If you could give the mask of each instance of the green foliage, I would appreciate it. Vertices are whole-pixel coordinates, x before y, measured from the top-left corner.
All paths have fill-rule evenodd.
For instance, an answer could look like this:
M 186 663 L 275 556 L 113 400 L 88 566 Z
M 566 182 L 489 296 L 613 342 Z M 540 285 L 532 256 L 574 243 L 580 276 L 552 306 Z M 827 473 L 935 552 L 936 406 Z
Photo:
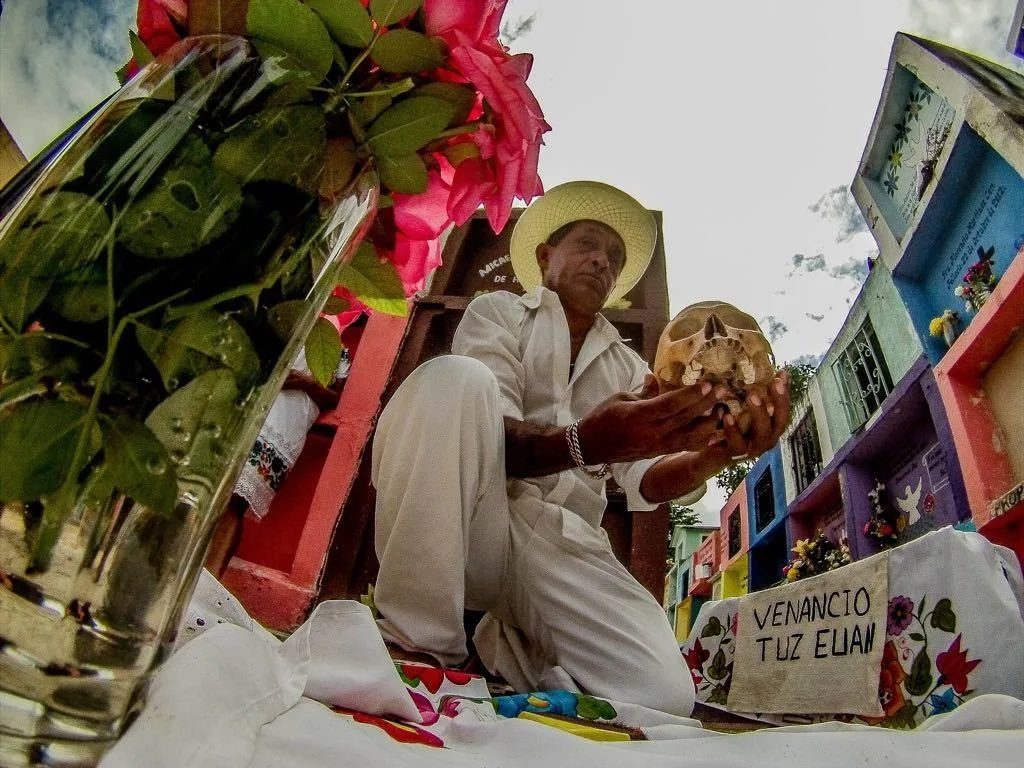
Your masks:
M 752 468 L 754 463 L 752 460 L 744 460 L 735 463 L 721 471 L 718 475 L 715 476 L 716 485 L 728 493 L 732 493 L 743 481 Z
M 246 23 L 249 32 L 253 37 L 269 42 L 295 58 L 311 75 L 315 82 L 323 80 L 333 61 L 333 47 L 330 36 L 324 23 L 312 9 L 298 0 L 249 0 Z
M 0 414 L 0 445 L 3 455 L 0 465 L 0 502 L 38 499 L 57 490 L 67 477 L 78 440 L 83 429 L 87 427 L 86 408 L 80 404 L 56 400 L 36 399 Z
M 305 343 L 305 350 L 306 362 L 317 381 L 324 386 L 328 385 L 340 361 L 342 348 L 338 335 L 333 325 L 326 319 L 321 317 L 317 319 Z
M 405 316 L 409 310 L 401 289 L 401 284 L 394 265 L 379 258 L 371 244 L 363 243 L 350 263 L 344 266 L 339 275 L 339 284 L 347 288 L 370 308 L 390 315 Z
M 341 45 L 367 47 L 372 39 L 373 29 L 369 13 L 358 0 L 305 0 L 306 4 L 320 17 L 332 38 Z
M 367 143 L 373 154 L 380 156 L 402 156 L 416 152 L 437 136 L 447 125 L 455 113 L 455 106 L 444 100 L 432 97 L 411 97 L 384 111 L 371 126 L 367 134 Z
M 428 183 L 428 170 L 423 160 L 416 152 L 408 155 L 397 157 L 383 156 L 378 159 L 378 168 L 383 182 L 395 192 L 407 194 L 417 194 L 425 191 Z
M 816 368 L 813 366 L 805 364 L 797 364 L 787 363 L 782 367 L 788 372 L 790 380 L 790 394 L 791 402 L 796 403 L 800 401 L 806 394 L 811 380 L 815 374 Z
M 372 49 L 371 58 L 387 73 L 416 73 L 436 68 L 443 64 L 443 58 L 437 45 L 423 34 L 411 30 L 395 29 L 381 36 Z
M 409 16 L 422 5 L 423 0 L 370 0 L 369 9 L 373 20 L 382 25 L 391 25 Z

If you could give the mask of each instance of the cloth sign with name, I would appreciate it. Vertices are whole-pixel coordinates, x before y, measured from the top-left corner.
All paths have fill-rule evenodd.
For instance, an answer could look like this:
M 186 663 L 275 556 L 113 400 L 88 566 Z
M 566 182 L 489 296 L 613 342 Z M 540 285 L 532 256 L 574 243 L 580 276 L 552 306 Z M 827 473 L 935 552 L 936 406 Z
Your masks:
M 878 683 L 885 640 L 888 580 L 888 553 L 883 553 L 806 580 L 740 597 L 733 678 L 728 698 L 730 710 L 765 713 L 818 713 L 841 712 L 869 716 L 883 715 L 878 696 Z

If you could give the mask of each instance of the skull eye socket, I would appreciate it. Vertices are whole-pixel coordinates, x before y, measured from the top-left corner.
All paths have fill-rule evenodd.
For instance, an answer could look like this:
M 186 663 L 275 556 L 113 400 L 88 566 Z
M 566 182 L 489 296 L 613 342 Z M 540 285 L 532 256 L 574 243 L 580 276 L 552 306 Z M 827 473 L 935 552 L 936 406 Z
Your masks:
M 753 317 L 743 313 L 738 312 L 734 314 L 731 313 L 719 314 L 719 318 L 729 326 L 742 330 L 752 331 L 760 333 L 760 329 Z
M 699 317 L 696 313 L 691 313 L 684 317 L 678 319 L 670 331 L 670 337 L 675 341 L 688 337 L 702 330 L 706 316 L 702 313 Z

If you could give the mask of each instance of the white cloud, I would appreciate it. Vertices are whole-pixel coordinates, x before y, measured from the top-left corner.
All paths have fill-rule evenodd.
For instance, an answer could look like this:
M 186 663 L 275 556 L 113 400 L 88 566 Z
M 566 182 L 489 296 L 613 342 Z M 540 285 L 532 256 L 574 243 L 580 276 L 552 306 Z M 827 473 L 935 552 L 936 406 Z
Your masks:
M 128 27 L 134 26 L 135 1 L 131 0 L 95 0 L 91 2 L 72 0 L 6 0 L 0 29 L 0 114 L 26 156 L 31 157 L 71 123 L 118 87 L 114 72 L 130 55 L 127 40 Z

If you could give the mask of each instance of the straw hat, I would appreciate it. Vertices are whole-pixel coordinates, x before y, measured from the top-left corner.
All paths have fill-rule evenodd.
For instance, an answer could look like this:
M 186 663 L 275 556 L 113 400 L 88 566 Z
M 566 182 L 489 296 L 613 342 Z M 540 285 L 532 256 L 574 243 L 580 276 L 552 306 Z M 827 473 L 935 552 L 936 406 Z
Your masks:
M 515 275 L 527 293 L 542 282 L 542 275 L 536 256 L 536 247 L 561 226 L 577 220 L 594 220 L 605 224 L 615 230 L 625 243 L 625 264 L 606 302 L 608 304 L 622 297 L 638 283 L 651 261 L 657 237 L 657 227 L 653 215 L 636 200 L 618 188 L 596 181 L 573 181 L 556 186 L 532 203 L 520 216 L 513 231 L 510 246 L 510 256 Z

